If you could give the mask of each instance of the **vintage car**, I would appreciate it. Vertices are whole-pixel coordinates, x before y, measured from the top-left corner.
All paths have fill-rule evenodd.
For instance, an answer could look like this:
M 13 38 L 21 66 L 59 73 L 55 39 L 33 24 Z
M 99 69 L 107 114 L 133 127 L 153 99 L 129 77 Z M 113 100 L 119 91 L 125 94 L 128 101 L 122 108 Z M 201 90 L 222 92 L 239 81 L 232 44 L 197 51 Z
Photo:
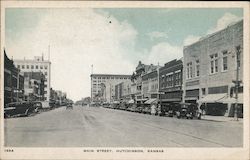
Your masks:
M 73 103 L 68 103 L 66 107 L 66 109 L 73 109 Z
M 35 106 L 33 102 L 13 102 L 11 103 L 10 103 L 6 105 L 5 104 L 4 111 L 4 117 L 19 116 L 28 116 L 33 113 L 37 110 L 37 106 Z
M 142 113 L 143 107 L 141 106 L 137 106 L 135 110 L 135 112 Z
M 142 110 L 142 113 L 147 114 L 151 114 L 151 107 L 149 106 L 144 106 Z
M 197 105 L 198 104 L 190 103 L 180 103 L 180 107 L 179 105 L 178 111 L 176 111 L 176 114 L 177 118 L 183 118 L 192 119 L 194 118 L 201 119 L 201 113 L 198 108 Z

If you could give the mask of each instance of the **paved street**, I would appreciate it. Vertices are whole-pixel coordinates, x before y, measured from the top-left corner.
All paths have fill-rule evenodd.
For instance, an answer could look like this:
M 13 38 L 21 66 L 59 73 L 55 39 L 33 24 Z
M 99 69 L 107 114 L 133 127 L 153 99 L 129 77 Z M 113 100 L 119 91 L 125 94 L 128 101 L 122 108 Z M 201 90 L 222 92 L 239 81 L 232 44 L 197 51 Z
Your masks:
M 110 109 L 89 107 L 80 107 L 74 106 L 74 110 L 66 110 L 65 107 L 59 108 L 51 111 L 38 114 L 34 116 L 5 119 L 5 146 L 22 147 L 237 147 L 242 146 L 243 142 L 242 136 L 243 126 L 241 122 L 219 122 L 203 120 L 190 120 L 165 117 L 161 117 Z

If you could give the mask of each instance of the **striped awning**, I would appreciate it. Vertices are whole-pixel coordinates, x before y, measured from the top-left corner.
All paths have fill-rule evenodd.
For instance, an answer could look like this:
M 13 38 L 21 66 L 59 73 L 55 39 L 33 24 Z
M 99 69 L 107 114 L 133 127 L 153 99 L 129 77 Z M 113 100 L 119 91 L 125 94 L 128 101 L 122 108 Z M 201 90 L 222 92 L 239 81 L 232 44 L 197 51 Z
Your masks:
M 232 104 L 236 103 L 236 99 L 235 97 L 226 97 L 222 99 L 217 102 L 224 103 L 232 103 Z M 243 94 L 241 93 L 239 94 L 238 95 L 238 101 L 237 101 L 239 104 L 243 104 Z
M 146 101 L 145 104 L 150 104 L 158 102 L 157 101 L 157 99 L 150 99 Z

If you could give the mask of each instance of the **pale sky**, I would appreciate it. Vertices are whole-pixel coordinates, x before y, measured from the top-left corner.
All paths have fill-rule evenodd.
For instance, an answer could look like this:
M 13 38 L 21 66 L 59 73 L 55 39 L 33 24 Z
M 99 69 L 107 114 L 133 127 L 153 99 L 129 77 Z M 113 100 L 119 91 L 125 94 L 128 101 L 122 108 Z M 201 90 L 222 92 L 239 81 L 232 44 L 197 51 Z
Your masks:
M 182 57 L 183 46 L 190 44 L 196 41 L 201 37 L 224 28 L 231 23 L 242 19 L 243 13 L 241 9 L 135 9 L 90 9 L 24 9 L 19 9 L 11 8 L 6 9 L 5 30 L 6 30 L 5 37 L 6 41 L 5 46 L 8 56 L 14 59 L 22 59 L 25 57 L 31 59 L 44 53 L 46 59 L 48 56 L 48 45 L 50 45 L 50 58 L 52 65 L 51 85 L 55 89 L 67 92 L 68 97 L 74 100 L 78 100 L 84 97 L 90 96 L 90 85 L 91 63 L 94 67 L 94 73 L 121 74 L 132 74 L 139 60 L 148 64 L 158 64 L 163 65 L 167 62 L 176 58 L 178 59 Z

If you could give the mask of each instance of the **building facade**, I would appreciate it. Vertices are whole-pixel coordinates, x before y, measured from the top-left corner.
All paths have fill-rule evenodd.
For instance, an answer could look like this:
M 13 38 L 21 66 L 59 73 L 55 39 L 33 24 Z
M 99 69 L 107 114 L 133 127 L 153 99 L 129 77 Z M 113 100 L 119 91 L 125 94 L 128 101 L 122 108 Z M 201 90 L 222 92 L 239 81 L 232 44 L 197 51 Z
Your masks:
M 20 73 L 20 70 L 14 66 L 14 64 L 13 60 L 10 60 L 6 54 L 5 49 L 4 52 L 4 105 L 5 105 L 12 102 L 22 101 L 23 100 L 24 86 L 24 77 L 22 73 Z
M 44 87 L 45 89 L 44 83 L 45 77 L 42 72 L 24 72 L 24 99 L 27 101 L 44 101 Z
M 150 64 L 152 65 L 145 65 L 140 60 L 136 68 L 136 69 L 131 78 L 131 96 L 135 98 L 136 103 L 142 103 L 148 99 L 144 98 L 143 97 L 143 92 L 142 94 L 143 89 L 142 82 L 142 76 L 147 73 L 156 69 L 157 69 L 157 66 Z
M 91 74 L 91 98 L 92 102 L 110 102 L 114 101 L 115 95 L 115 85 L 122 82 L 126 82 L 130 81 L 131 77 L 131 75 L 122 75 L 104 74 Z
M 146 73 L 142 75 L 142 95 L 143 99 L 148 99 L 157 98 L 158 94 L 158 72 L 157 68 L 152 68 L 154 69 L 150 70 Z
M 21 70 L 21 72 L 41 72 L 45 75 L 44 88 L 45 86 L 44 91 L 45 101 L 49 101 L 50 97 L 51 79 L 51 62 L 48 60 L 44 60 L 42 56 L 35 56 L 33 60 L 27 59 L 19 60 L 21 59 L 14 60 L 14 62 L 15 66 Z
M 182 60 L 176 60 L 176 59 L 167 63 L 162 67 L 159 70 L 159 91 L 161 92 L 160 97 L 160 101 L 162 105 L 171 105 L 182 102 L 182 75 L 183 65 Z
M 243 27 L 243 20 L 238 22 L 230 25 L 224 29 L 217 32 L 201 39 L 197 42 L 184 48 L 184 62 L 183 77 L 184 91 L 183 98 L 185 102 L 199 103 L 201 105 L 205 105 L 205 109 L 207 114 L 227 115 L 232 116 L 233 112 L 232 107 L 235 102 L 233 99 L 235 99 L 235 84 L 232 82 L 236 80 L 237 72 L 240 81 L 242 82 L 243 74 Z M 239 86 L 239 97 L 238 101 L 241 105 L 241 113 L 243 106 L 243 82 Z
M 131 81 L 124 81 L 126 82 L 122 82 L 116 85 L 115 86 L 115 96 L 114 100 L 119 101 L 123 101 L 127 102 L 132 99 L 134 98 L 132 97 L 131 96 Z

